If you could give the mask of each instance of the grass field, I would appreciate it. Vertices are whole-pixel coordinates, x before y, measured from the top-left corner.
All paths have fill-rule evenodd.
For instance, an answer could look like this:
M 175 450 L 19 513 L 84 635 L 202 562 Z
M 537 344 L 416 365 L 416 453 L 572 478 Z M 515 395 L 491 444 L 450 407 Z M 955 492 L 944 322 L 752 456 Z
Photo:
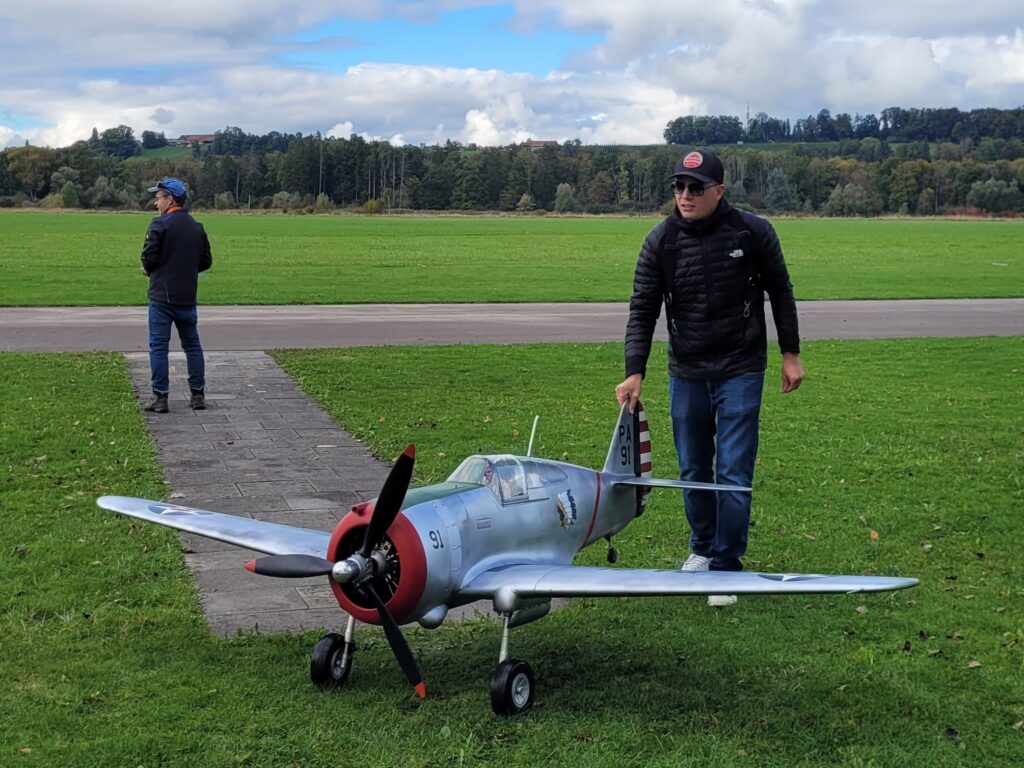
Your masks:
M 697 600 L 584 600 L 513 633 L 512 652 L 530 661 L 539 676 L 538 704 L 529 716 L 506 722 L 490 715 L 486 682 L 497 656 L 498 626 L 488 621 L 407 632 L 431 693 L 422 704 L 413 700 L 379 630 L 364 630 L 353 675 L 345 690 L 325 695 L 307 683 L 308 651 L 316 636 L 215 638 L 208 634 L 173 532 L 100 512 L 93 499 L 103 493 L 157 496 L 166 493 L 120 357 L 0 354 L 1 594 L 0 633 L 0 764 L 16 766 L 321 766 L 326 765 L 479 766 L 1019 766 L 1024 760 L 1024 568 L 1019 545 L 1024 449 L 1024 339 L 808 343 L 804 355 L 810 378 L 795 396 L 766 395 L 749 568 L 914 575 L 922 585 L 893 595 L 744 599 L 731 611 L 713 611 Z M 615 411 L 610 395 L 621 344 L 295 351 L 276 354 L 297 380 L 379 455 L 391 458 L 408 440 L 417 442 L 417 481 L 439 479 L 470 451 L 524 450 L 533 414 L 541 413 L 537 453 L 595 465 L 602 461 Z M 623 566 L 673 567 L 685 553 L 684 528 L 675 495 L 663 493 L 617 541 Z M 663 377 L 651 376 L 645 400 L 654 432 L 655 474 L 672 474 Z M 579 562 L 602 563 L 603 550 L 592 546 Z
M 178 159 L 192 157 L 193 151 L 192 146 L 171 146 L 167 146 L 151 149 L 143 149 L 141 154 L 135 156 L 139 159 L 151 160 L 154 159 Z M 129 163 L 133 158 L 128 159 Z
M 199 217 L 209 231 L 214 249 L 214 268 L 201 278 L 200 301 L 205 304 L 628 301 L 637 251 L 654 218 L 458 217 L 267 216 L 205 213 Z M 856 220 L 781 219 L 776 222 L 798 299 L 964 298 L 1024 296 L 1024 221 Z M 0 212 L 0 306 L 144 304 L 147 284 L 139 269 L 139 253 L 149 216 L 144 214 Z

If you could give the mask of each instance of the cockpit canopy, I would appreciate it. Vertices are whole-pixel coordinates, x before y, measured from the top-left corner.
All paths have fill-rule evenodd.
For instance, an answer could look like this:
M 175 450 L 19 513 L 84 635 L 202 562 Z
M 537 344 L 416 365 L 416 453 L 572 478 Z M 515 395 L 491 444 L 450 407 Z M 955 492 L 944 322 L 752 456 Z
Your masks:
M 475 455 L 467 458 L 458 466 L 448 478 L 448 482 L 469 483 L 489 487 L 499 500 L 505 503 L 528 500 L 530 489 L 537 489 L 567 483 L 567 477 L 564 471 L 551 464 L 509 455 L 493 456 L 483 456 Z

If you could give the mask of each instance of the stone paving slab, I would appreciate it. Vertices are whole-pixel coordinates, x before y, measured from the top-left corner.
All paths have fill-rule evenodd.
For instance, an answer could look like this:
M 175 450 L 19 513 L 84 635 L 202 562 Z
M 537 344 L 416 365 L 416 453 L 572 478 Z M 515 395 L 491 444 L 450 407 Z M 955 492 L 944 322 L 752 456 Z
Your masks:
M 345 432 L 321 406 L 302 392 L 272 358 L 262 352 L 208 352 L 206 356 L 207 410 L 195 412 L 190 409 L 184 353 L 170 353 L 169 414 L 143 413 L 170 487 L 170 500 L 179 504 L 305 528 L 330 530 L 353 505 L 376 495 L 390 468 L 375 459 L 362 444 Z M 314 629 L 343 627 L 346 619 L 324 579 L 274 580 L 244 571 L 244 562 L 259 554 L 195 535 L 181 534 L 184 560 L 194 574 L 208 625 L 219 635 L 232 636 L 242 632 L 302 632 Z M 148 354 L 128 353 L 133 386 L 142 401 L 150 397 Z M 492 615 L 489 601 L 452 610 L 451 619 Z
M 352 505 L 377 493 L 360 492 L 366 488 L 380 488 L 389 470 L 340 427 L 317 403 L 303 393 L 275 362 L 263 352 L 207 352 L 207 410 L 193 412 L 188 405 L 187 373 L 183 353 L 170 353 L 169 414 L 144 413 L 175 503 L 301 527 L 330 530 Z M 255 553 L 201 537 L 182 534 L 185 562 L 195 575 L 207 621 L 215 633 L 228 636 L 244 631 L 300 632 L 311 629 L 344 627 L 345 614 L 340 611 L 325 579 L 273 580 L 247 572 L 243 566 Z M 148 354 L 127 354 L 134 387 L 142 400 L 150 396 Z M 341 474 L 334 469 L 341 463 L 346 469 Z

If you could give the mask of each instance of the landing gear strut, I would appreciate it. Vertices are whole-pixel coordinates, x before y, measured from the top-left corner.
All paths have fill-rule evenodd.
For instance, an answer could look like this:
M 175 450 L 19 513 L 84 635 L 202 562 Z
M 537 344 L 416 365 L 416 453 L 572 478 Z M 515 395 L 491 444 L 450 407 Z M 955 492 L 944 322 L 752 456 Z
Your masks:
M 310 671 L 311 682 L 320 687 L 327 688 L 340 687 L 345 683 L 351 671 L 355 649 L 354 632 L 355 619 L 350 615 L 344 636 L 334 633 L 325 634 L 315 646 L 311 654 Z

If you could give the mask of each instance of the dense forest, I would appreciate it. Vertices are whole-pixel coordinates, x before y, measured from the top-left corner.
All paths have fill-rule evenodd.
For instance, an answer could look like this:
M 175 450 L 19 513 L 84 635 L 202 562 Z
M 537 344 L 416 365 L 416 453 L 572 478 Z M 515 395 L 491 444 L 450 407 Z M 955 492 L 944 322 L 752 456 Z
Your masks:
M 918 215 L 961 213 L 1013 215 L 1024 212 L 1024 110 L 889 109 L 876 116 L 831 115 L 827 109 L 792 124 L 761 113 L 745 122 L 730 116 L 680 116 L 666 125 L 664 146 L 592 146 L 579 143 L 532 142 L 502 147 L 480 147 L 449 142 L 442 146 L 395 146 L 383 141 L 274 133 L 254 135 L 232 126 L 217 132 L 209 142 L 188 147 L 170 147 L 164 135 L 145 130 L 139 140 L 130 126 L 114 126 L 65 148 L 15 147 L 0 152 L 0 207 L 142 209 L 152 202 L 145 189 L 162 176 L 178 176 L 190 187 L 192 207 L 320 212 L 343 208 L 374 213 L 408 210 L 611 212 L 655 212 L 670 203 L 667 178 L 685 146 L 714 146 L 725 162 L 728 198 L 752 209 L 837 216 Z

